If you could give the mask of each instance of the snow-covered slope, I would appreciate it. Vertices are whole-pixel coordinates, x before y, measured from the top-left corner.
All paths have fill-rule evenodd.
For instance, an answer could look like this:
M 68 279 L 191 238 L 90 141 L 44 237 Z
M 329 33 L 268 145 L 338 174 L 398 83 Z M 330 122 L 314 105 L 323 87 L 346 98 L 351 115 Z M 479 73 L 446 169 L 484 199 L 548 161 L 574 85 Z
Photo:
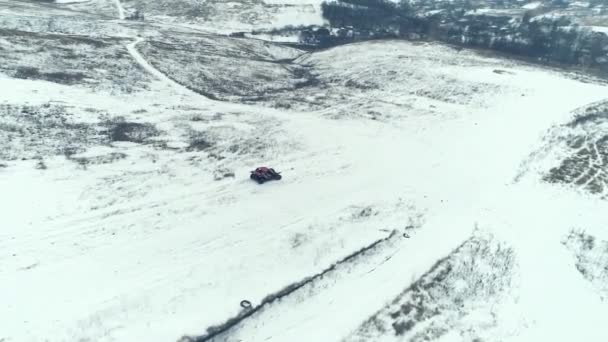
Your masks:
M 173 22 L 216 32 L 250 31 L 257 29 L 266 29 L 291 25 L 295 26 L 306 25 L 319 25 L 324 23 L 320 7 L 323 0 L 244 0 L 234 1 L 212 0 L 201 1 L 197 0 L 158 0 L 154 1 L 138 0 L 120 0 L 126 13 L 140 13 L 152 21 Z
M 136 22 L 109 19 L 103 0 L 58 5 L 0 0 L 0 88 L 0 190 L 0 291 L 2 295 L 0 341 L 269 341 L 605 341 L 607 245 L 605 116 L 608 88 L 600 81 L 436 45 L 389 41 L 353 44 L 311 54 L 271 43 L 220 36 L 178 25 L 178 21 Z M 260 186 L 248 179 L 250 169 L 265 164 L 282 171 L 283 180 Z M 61 30 L 40 24 L 52 19 L 51 10 L 62 20 Z M 120 5 L 130 12 L 135 3 L 126 1 Z M 575 176 L 591 175 L 583 185 Z M 27 13 L 19 13 L 15 6 L 27 6 Z M 210 100 L 205 92 L 225 101 Z

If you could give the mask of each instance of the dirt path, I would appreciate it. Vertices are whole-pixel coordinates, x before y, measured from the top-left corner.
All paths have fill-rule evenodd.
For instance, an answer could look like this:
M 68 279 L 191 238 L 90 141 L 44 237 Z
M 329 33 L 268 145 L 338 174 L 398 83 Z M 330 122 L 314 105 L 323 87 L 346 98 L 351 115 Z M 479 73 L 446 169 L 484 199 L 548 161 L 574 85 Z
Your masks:
M 136 48 L 136 45 L 140 43 L 145 40 L 140 37 L 134 41 L 126 46 L 129 53 L 139 65 L 140 65 L 148 72 L 160 80 L 169 83 L 174 83 L 180 87 L 183 87 L 169 78 L 164 74 L 152 66 L 139 52 Z
M 126 45 L 128 53 L 132 56 L 134 60 L 148 72 L 161 81 L 162 81 L 184 91 L 185 93 L 192 94 L 198 96 L 200 95 L 194 92 L 182 85 L 176 82 L 164 74 L 149 63 L 139 52 L 135 46 L 145 40 L 143 39 L 145 38 L 139 37 L 132 42 Z M 118 13 L 119 19 L 124 20 L 125 18 L 125 12 L 124 8 L 119 0 L 114 0 Z
M 200 95 L 177 82 L 173 80 L 150 64 L 141 54 L 135 46 L 145 40 L 139 36 L 136 40 L 126 46 L 129 53 L 137 63 L 141 66 L 148 72 L 158 79 L 163 82 L 171 85 L 178 89 L 182 90 L 185 93 L 197 96 L 201 96 Z
M 114 0 L 114 2 L 117 8 L 118 14 L 119 19 L 124 20 L 125 18 L 125 13 L 124 8 L 121 3 L 120 0 Z

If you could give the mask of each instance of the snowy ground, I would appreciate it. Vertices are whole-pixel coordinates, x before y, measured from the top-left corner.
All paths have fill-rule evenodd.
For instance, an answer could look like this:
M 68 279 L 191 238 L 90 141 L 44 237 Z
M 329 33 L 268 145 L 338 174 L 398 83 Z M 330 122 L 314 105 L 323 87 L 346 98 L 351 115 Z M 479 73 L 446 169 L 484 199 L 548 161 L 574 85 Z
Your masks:
M 4 147 L 0 153 L 0 208 L 0 291 L 2 295 L 0 341 L 415 341 L 606 341 L 608 243 L 606 115 L 607 86 L 599 82 L 585 82 L 559 72 L 436 45 L 386 41 L 355 44 L 310 54 L 266 42 L 227 38 L 160 20 L 150 25 L 120 20 L 115 1 L 94 0 L 56 5 L 25 1 L 0 1 L 0 141 Z M 248 180 L 248 171 L 264 163 L 282 171 L 283 180 L 260 186 Z M 47 11 L 57 11 L 61 26 L 43 25 L 53 17 Z M 128 12 L 135 2 L 119 4 Z M 254 87 L 264 77 L 263 92 Z M 205 92 L 224 101 L 208 99 Z
M 244 0 L 234 1 L 212 0 L 201 1 L 197 0 L 158 0 L 154 1 L 140 0 L 122 0 L 122 6 L 126 14 L 138 11 L 151 20 L 158 21 L 176 23 L 220 33 L 227 33 L 239 31 L 250 31 L 254 29 L 266 29 L 290 25 L 294 26 L 307 25 L 320 25 L 324 23 L 321 13 L 321 7 L 322 0 Z

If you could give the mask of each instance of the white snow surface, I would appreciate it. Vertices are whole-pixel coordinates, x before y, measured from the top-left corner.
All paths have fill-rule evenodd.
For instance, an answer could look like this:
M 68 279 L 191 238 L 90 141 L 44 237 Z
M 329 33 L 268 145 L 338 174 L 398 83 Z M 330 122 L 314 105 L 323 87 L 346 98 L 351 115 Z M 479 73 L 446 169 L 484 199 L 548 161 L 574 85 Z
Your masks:
M 247 299 L 256 307 L 268 295 L 322 271 L 360 249 L 397 232 L 376 254 L 341 264 L 308 287 L 263 308 L 225 335 L 225 341 L 341 341 L 477 230 L 486 231 L 513 248 L 518 266 L 508 298 L 493 309 L 498 318 L 494 338 L 503 341 L 608 341 L 608 330 L 603 329 L 608 305 L 576 269 L 574 257 L 560 241 L 575 227 L 608 241 L 607 202 L 577 190 L 541 182 L 539 175 L 548 167 L 543 163 L 529 165 L 521 178 L 521 163 L 540 147 L 549 129 L 572 120 L 573 110 L 608 97 L 605 85 L 581 82 L 554 71 L 504 61 L 504 74 L 493 72 L 500 59 L 479 58 L 479 65 L 443 65 L 440 71 L 454 76 L 449 81 L 457 95 L 459 85 L 475 80 L 505 90 L 467 94 L 483 105 L 458 106 L 416 95 L 384 90 L 387 102 L 403 103 L 403 114 L 384 121 L 359 116 L 332 119 L 331 110 L 299 111 L 213 101 L 185 88 L 155 68 L 136 49 L 144 38 L 133 35 L 125 50 L 153 79 L 147 89 L 126 93 L 95 92 L 85 87 L 0 76 L 0 103 L 14 105 L 64 104 L 76 113 L 77 122 L 96 122 L 87 107 L 158 127 L 168 149 L 122 141 L 92 147 L 70 158 L 93 158 L 122 152 L 126 157 L 110 163 L 81 165 L 63 155 L 41 156 L 46 169 L 37 168 L 35 160 L 0 160 L 0 209 L 0 292 L 2 296 L 0 342 L 58 341 L 177 341 L 182 335 L 197 336 L 243 311 L 238 302 Z M 457 61 L 458 53 L 440 46 L 387 42 L 340 47 L 312 58 L 346 62 L 355 49 L 371 58 L 362 58 L 357 68 L 344 68 L 342 78 L 385 77 L 374 72 L 379 49 L 402 49 L 404 55 L 433 53 Z M 222 136 L 219 145 L 258 139 L 274 139 L 262 160 L 257 153 L 230 154 L 220 161 L 200 151 L 175 151 L 188 145 L 183 133 L 185 125 Z M 249 170 L 264 163 L 282 171 L 283 180 L 260 186 L 248 180 Z M 414 71 L 411 80 L 426 80 L 422 88 L 434 87 L 424 72 L 433 62 L 394 58 Z M 440 341 L 465 341 L 463 336 L 454 331 L 445 334 Z M 214 180 L 215 170 L 231 170 L 235 176 Z M 411 221 L 415 225 L 408 238 L 400 237 Z M 391 331 L 376 340 L 400 340 Z M 117 18 L 125 18 L 121 3 L 116 0 Z M 434 107 L 433 116 L 419 108 Z M 378 90 L 372 96 L 383 99 Z
M 290 0 L 241 0 L 237 1 L 159 0 L 152 2 L 145 0 L 111 0 L 121 3 L 124 9 L 122 13 L 130 13 L 138 9 L 143 12 L 148 22 L 155 22 L 172 23 L 180 25 L 184 25 L 202 30 L 224 34 L 239 31 L 266 30 L 276 28 L 281 28 L 288 25 L 295 26 L 321 25 L 325 23 L 321 13 L 322 0 L 304 0 L 300 1 Z M 191 13 L 198 13 L 192 17 Z
M 531 2 L 526 4 L 522 6 L 522 8 L 529 9 L 535 9 L 539 8 L 542 4 L 542 2 L 538 1 L 534 2 Z
M 117 10 L 119 20 L 120 19 L 125 19 L 125 11 L 122 5 L 121 0 L 113 0 Z
M 596 32 L 600 32 L 608 35 L 608 27 L 604 26 L 591 26 L 589 27 L 592 31 Z

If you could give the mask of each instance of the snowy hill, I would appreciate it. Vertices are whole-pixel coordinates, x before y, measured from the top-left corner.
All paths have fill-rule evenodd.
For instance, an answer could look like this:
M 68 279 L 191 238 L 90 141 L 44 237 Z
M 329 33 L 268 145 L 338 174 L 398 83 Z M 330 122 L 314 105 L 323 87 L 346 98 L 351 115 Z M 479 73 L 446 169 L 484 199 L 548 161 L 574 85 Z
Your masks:
M 232 1 L 210 0 L 206 1 L 192 0 L 160 0 L 156 1 L 136 0 L 123 0 L 122 5 L 127 14 L 136 12 L 141 13 L 148 19 L 184 24 L 217 32 L 249 31 L 253 29 L 264 29 L 289 25 L 323 25 L 320 8 L 321 0 L 248 0 Z
M 90 1 L 55 2 L 0 0 L 0 190 L 0 244 L 1 342 L 46 341 L 607 341 L 608 335 L 602 324 L 608 314 L 608 215 L 606 211 L 608 191 L 608 88 L 602 79 L 436 44 L 386 40 L 351 44 L 312 53 L 266 41 L 217 34 L 302 20 L 312 24 L 317 1 Z M 249 171 L 264 164 L 282 171 L 283 180 L 260 185 L 249 180 Z M 142 7 L 146 20 L 121 20 Z

